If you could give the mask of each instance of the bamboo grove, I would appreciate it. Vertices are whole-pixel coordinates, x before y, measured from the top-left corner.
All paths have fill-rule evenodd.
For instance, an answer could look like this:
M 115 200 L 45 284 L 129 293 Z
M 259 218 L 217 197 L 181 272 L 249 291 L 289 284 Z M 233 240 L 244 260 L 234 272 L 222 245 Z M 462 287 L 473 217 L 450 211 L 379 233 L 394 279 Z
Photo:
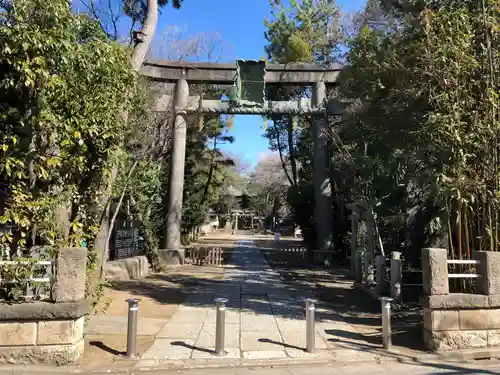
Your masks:
M 340 77 L 340 87 L 333 94 L 348 103 L 347 112 L 340 123 L 330 123 L 330 160 L 333 206 L 336 218 L 333 225 L 334 243 L 348 252 L 349 245 L 349 224 L 345 204 L 363 199 L 373 203 L 377 215 L 382 239 L 387 250 L 403 251 L 407 262 L 418 266 L 420 249 L 427 246 L 448 247 L 450 258 L 468 259 L 475 250 L 498 251 L 499 226 L 498 171 L 499 136 L 498 107 L 498 75 L 500 2 L 496 0 L 454 1 L 412 1 L 368 0 L 364 11 L 340 22 L 330 20 L 330 25 L 307 36 L 308 22 L 303 16 L 336 15 L 338 10 L 332 2 L 306 1 L 295 5 L 299 9 L 289 13 L 282 7 L 272 22 L 268 22 L 269 57 L 282 61 L 290 55 L 288 45 L 297 46 L 296 38 L 305 38 L 303 44 L 316 48 L 294 56 L 294 61 L 339 61 L 346 66 Z M 306 160 L 311 148 L 309 120 L 302 119 L 299 129 L 283 150 L 288 163 L 299 163 L 302 177 L 293 189 L 295 196 L 303 197 L 289 202 L 297 215 L 309 215 L 302 222 L 313 228 L 314 217 L 312 212 L 294 208 L 303 206 L 304 197 L 311 197 L 310 175 L 311 163 Z M 271 145 L 276 144 L 277 133 L 286 139 L 286 126 L 275 126 L 267 132 Z M 323 31 L 325 42 L 315 47 L 315 42 Z M 325 44 L 330 46 L 325 57 Z

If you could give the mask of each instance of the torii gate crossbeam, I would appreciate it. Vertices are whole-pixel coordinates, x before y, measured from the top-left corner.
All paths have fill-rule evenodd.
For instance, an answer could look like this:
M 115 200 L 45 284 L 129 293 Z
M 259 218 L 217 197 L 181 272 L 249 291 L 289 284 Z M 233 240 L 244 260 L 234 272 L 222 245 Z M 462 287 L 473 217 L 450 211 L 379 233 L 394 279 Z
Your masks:
M 233 63 L 188 62 L 176 62 L 168 61 L 148 60 L 141 68 L 141 74 L 145 77 L 154 81 L 169 82 L 175 82 L 179 79 L 184 79 L 191 83 L 228 84 L 232 84 L 237 71 L 237 65 Z M 266 84 L 286 84 L 309 85 L 316 82 L 323 82 L 326 84 L 335 84 L 342 69 L 340 65 L 337 64 L 326 67 L 314 64 L 266 64 L 265 81 Z

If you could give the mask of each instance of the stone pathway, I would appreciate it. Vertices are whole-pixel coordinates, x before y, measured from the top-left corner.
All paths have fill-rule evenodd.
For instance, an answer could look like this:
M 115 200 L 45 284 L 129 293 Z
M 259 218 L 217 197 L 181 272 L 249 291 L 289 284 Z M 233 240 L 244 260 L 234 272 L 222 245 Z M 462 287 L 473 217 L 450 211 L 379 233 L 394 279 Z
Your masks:
M 154 344 L 142 356 L 137 366 L 152 366 L 170 361 L 207 360 L 215 361 L 234 360 L 260 360 L 302 358 L 316 358 L 333 359 L 338 348 L 332 332 L 338 331 L 353 332 L 353 328 L 336 313 L 321 303 L 317 305 L 316 316 L 316 354 L 305 353 L 305 324 L 304 299 L 313 297 L 312 293 L 305 289 L 287 287 L 277 272 L 273 271 L 260 251 L 254 247 L 252 241 L 240 241 L 238 247 L 233 250 L 230 263 L 225 270 L 222 282 L 206 285 L 189 295 L 155 337 Z M 227 354 L 222 357 L 214 356 L 216 311 L 213 300 L 218 297 L 224 297 L 229 299 L 226 315 L 226 334 L 225 343 Z M 359 358 L 359 353 L 353 352 L 348 354 Z

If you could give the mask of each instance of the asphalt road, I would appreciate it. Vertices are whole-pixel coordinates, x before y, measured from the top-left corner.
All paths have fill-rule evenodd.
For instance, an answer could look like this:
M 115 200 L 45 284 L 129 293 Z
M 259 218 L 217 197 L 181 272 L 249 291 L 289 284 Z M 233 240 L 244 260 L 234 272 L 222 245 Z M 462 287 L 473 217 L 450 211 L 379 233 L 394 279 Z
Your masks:
M 292 365 L 284 367 L 262 368 L 255 368 L 197 369 L 180 371 L 162 372 L 155 373 L 155 375 L 172 375 L 176 374 L 185 375 L 383 375 L 432 375 L 436 374 L 443 375 L 480 374 L 489 375 L 500 374 L 500 362 L 482 361 L 481 362 L 467 363 L 461 364 L 455 363 L 425 364 L 407 364 L 393 363 L 381 364 L 313 365 L 309 366 L 301 365 Z
M 106 374 L 119 375 L 436 375 L 460 375 L 464 374 L 495 375 L 500 375 L 500 361 L 491 361 L 485 360 L 466 363 L 433 363 L 407 364 L 394 362 L 379 364 L 367 363 L 335 364 L 285 365 L 281 366 L 226 368 L 203 368 L 179 370 L 168 370 L 148 368 L 127 368 L 101 372 L 97 371 L 87 373 L 72 369 L 58 368 L 50 371 L 45 367 L 32 366 L 26 367 L 18 366 L 8 367 L 0 366 L 0 375 L 64 375 L 68 374 L 89 375 L 102 375 Z

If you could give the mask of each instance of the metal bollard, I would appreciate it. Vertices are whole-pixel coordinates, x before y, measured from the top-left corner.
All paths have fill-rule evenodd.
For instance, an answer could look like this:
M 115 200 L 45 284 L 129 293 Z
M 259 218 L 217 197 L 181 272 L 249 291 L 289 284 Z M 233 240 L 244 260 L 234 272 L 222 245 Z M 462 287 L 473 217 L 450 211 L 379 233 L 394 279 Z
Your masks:
M 385 350 L 390 350 L 392 346 L 391 318 L 391 302 L 393 299 L 389 297 L 381 297 L 382 323 L 383 346 Z
M 305 300 L 306 304 L 306 351 L 309 353 L 315 353 L 315 306 L 316 300 L 309 298 Z
M 216 328 L 215 347 L 215 351 L 216 355 L 222 356 L 222 355 L 226 354 L 224 349 L 225 339 L 225 318 L 226 304 L 229 300 L 226 298 L 215 298 L 216 306 Z
M 128 299 L 125 301 L 129 303 L 128 310 L 128 316 L 127 339 L 127 357 L 132 358 L 136 358 L 136 349 L 137 327 L 138 304 L 141 299 Z

